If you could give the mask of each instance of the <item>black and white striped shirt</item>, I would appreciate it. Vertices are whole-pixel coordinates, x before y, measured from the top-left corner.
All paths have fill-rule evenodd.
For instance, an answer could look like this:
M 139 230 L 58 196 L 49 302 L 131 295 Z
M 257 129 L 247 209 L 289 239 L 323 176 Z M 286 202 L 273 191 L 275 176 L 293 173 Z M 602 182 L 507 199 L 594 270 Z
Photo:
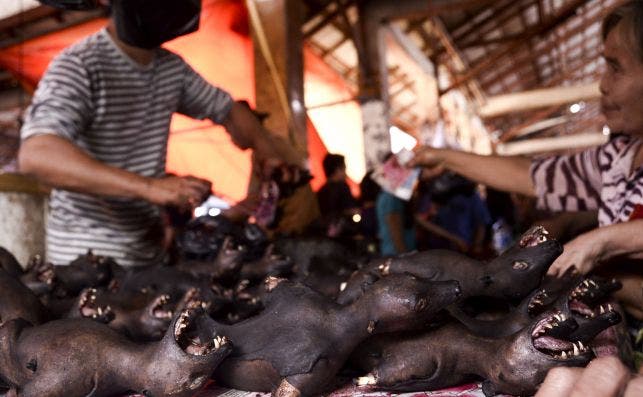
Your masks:
M 167 140 L 172 113 L 177 112 L 199 119 L 208 118 L 219 124 L 225 119 L 232 105 L 232 99 L 228 93 L 209 84 L 176 54 L 160 48 L 156 53 L 153 62 L 145 66 L 138 64 L 121 51 L 104 29 L 66 49 L 52 61 L 38 86 L 21 132 L 21 139 L 43 134 L 55 134 L 70 140 L 100 162 L 149 177 L 162 177 L 165 173 Z M 47 228 L 47 259 L 57 265 L 64 265 L 91 248 L 97 254 L 111 256 L 124 266 L 152 265 L 164 257 L 161 246 L 162 226 L 158 207 L 141 200 L 94 196 L 57 189 L 52 191 Z
M 573 211 L 598 210 L 599 225 L 603 226 L 630 220 L 635 208 L 643 205 L 643 166 L 631 169 L 643 140 L 627 135 L 617 134 L 605 144 L 573 155 L 549 157 L 535 161 L 531 167 L 531 174 L 536 190 L 539 207 L 555 211 Z

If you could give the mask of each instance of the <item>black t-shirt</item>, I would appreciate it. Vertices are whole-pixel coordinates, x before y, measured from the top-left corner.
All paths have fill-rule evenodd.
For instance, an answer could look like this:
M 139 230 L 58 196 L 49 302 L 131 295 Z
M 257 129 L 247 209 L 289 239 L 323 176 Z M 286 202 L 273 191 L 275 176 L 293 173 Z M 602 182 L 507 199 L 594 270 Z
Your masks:
M 318 201 L 322 217 L 340 217 L 347 209 L 359 207 L 358 206 L 357 202 L 351 193 L 348 184 L 343 181 L 338 182 L 327 182 L 317 193 Z

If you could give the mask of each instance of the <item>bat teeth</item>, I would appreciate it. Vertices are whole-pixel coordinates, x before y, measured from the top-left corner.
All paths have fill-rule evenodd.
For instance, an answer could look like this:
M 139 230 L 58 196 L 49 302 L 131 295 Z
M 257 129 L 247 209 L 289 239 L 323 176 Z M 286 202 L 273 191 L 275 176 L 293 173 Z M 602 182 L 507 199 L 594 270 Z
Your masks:
M 228 344 L 228 340 L 225 336 L 221 336 L 217 335 L 217 336 L 213 338 L 211 343 L 214 347 L 215 350 L 227 344 Z
M 342 282 L 340 285 L 340 292 L 345 290 L 347 286 L 347 282 Z
M 579 355 L 580 351 L 580 350 L 576 343 L 574 341 L 573 346 L 573 355 L 575 356 Z
M 368 375 L 361 377 L 357 378 L 356 383 L 358 386 L 362 386 L 373 385 L 377 384 L 377 380 L 373 374 L 368 374 Z

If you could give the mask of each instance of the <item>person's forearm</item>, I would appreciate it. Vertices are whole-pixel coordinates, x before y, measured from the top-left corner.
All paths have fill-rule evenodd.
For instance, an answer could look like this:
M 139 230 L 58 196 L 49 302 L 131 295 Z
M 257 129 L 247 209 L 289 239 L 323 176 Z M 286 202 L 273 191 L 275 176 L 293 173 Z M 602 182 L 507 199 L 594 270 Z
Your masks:
M 643 219 L 610 225 L 596 229 L 589 233 L 598 233 L 597 237 L 601 244 L 602 257 L 599 259 L 604 260 L 619 256 L 626 256 L 630 258 L 639 259 L 643 259 Z
M 530 175 L 530 171 L 531 159 L 520 157 L 490 156 L 481 155 L 460 151 L 444 149 L 441 153 L 444 167 L 477 182 L 494 188 L 499 190 L 524 194 L 530 196 L 535 196 L 535 190 Z
M 235 102 L 230 111 L 223 124 L 232 137 L 236 144 L 244 149 L 250 148 L 259 159 L 264 160 L 270 158 L 274 158 L 279 159 L 289 164 L 302 166 L 304 162 L 304 156 L 296 151 L 292 145 L 285 139 L 276 135 L 264 128 L 254 114 L 246 107 Z
M 450 232 L 438 225 L 432 222 L 425 220 L 418 216 L 415 217 L 416 223 L 428 231 L 434 234 L 435 236 L 443 238 L 459 246 L 467 246 L 466 242 L 462 239 L 456 235 Z
M 283 138 L 275 135 L 263 127 L 258 135 L 259 137 L 256 143 L 256 151 L 259 158 L 277 158 L 283 160 L 285 163 L 295 165 L 302 167 L 304 165 L 303 156 L 297 153 L 295 149 Z
M 44 184 L 57 188 L 91 194 L 132 198 L 145 198 L 149 183 L 146 177 L 114 167 L 106 165 L 94 159 L 72 143 L 63 138 L 53 135 L 40 135 L 28 139 L 21 144 L 19 155 L 19 167 L 21 172 L 35 177 Z

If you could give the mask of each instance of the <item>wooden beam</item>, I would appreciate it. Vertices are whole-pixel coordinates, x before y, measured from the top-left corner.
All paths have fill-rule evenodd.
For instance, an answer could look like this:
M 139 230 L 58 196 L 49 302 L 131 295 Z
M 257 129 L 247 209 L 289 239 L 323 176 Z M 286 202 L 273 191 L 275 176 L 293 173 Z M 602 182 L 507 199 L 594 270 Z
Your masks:
M 502 48 L 487 55 L 484 60 L 476 65 L 463 75 L 457 77 L 450 87 L 449 87 L 442 93 L 445 93 L 476 77 L 481 71 L 493 66 L 502 58 L 518 49 L 524 43 L 520 42 L 516 42 L 506 47 Z M 578 8 L 590 0 L 575 0 L 566 4 L 557 15 L 548 21 L 548 22 L 530 29 L 528 37 L 533 37 L 544 34 L 557 26 L 576 14 L 577 7 Z
M 512 42 L 519 40 L 525 40 L 528 35 L 524 32 L 516 34 L 510 34 L 495 38 L 486 39 L 482 38 L 474 40 L 456 45 L 461 49 L 473 47 L 485 46 L 493 44 L 497 44 L 501 43 Z
M 0 34 L 7 34 L 7 32 L 19 27 L 26 23 L 30 23 L 62 13 L 62 11 L 48 6 L 39 6 L 34 8 L 17 14 L 4 19 L 0 20 Z
M 249 13 L 254 48 L 256 105 L 258 110 L 267 111 L 270 115 L 264 122 L 266 128 L 279 134 L 286 135 L 292 145 L 302 154 L 306 154 L 306 123 L 305 102 L 303 92 L 303 37 L 301 27 L 304 15 L 301 0 L 275 0 L 270 2 L 250 0 L 245 0 Z
M 597 146 L 607 142 L 608 136 L 596 131 L 595 133 L 575 134 L 549 138 L 538 138 L 508 143 L 501 143 L 496 146 L 496 153 L 500 155 L 504 155 L 508 156 L 533 154 L 567 150 L 575 148 L 581 148 Z
M 538 121 L 532 124 L 522 128 L 517 131 L 516 137 L 519 137 L 536 133 L 537 132 L 557 126 L 564 124 L 570 121 L 570 116 L 565 115 Z
M 504 63 L 493 69 L 493 73 L 488 74 L 484 77 L 480 78 L 480 83 L 486 87 L 489 80 L 497 77 L 498 76 L 503 76 L 510 72 L 510 68 L 515 70 L 529 64 L 533 59 L 551 51 L 557 44 L 568 39 L 570 37 L 583 31 L 592 24 L 603 19 L 613 8 L 605 9 L 597 13 L 583 24 L 568 30 L 563 34 L 555 38 L 550 39 L 546 45 L 541 47 L 534 51 L 522 53 L 517 56 L 513 63 Z M 620 0 L 620 4 L 626 0 Z
M 339 8 L 336 9 L 328 13 L 319 21 L 314 25 L 310 28 L 303 32 L 304 39 L 306 39 L 310 37 L 322 29 L 331 21 L 336 18 L 339 14 Z
M 521 131 L 528 128 L 532 125 L 546 118 L 551 117 L 559 111 L 561 107 L 560 105 L 556 105 L 536 112 L 528 117 L 527 120 L 507 130 L 502 133 L 499 139 L 500 142 L 507 142 L 520 135 Z
M 486 24 L 493 20 L 493 18 L 496 18 L 504 12 L 515 4 L 515 0 L 502 0 L 491 6 L 494 9 L 488 13 L 488 15 L 475 22 L 470 25 L 463 31 L 458 32 L 457 30 L 454 31 L 453 38 L 456 41 L 462 40 L 470 34 L 477 31 Z M 475 21 L 475 17 L 471 20 Z
M 512 94 L 501 95 L 488 98 L 486 104 L 479 108 L 478 113 L 482 118 L 494 117 L 505 114 L 520 112 L 536 109 L 549 106 L 560 105 L 577 101 L 594 99 L 600 97 L 599 82 L 589 84 L 566 87 L 561 87 L 541 89 Z
M 9 29 L 11 35 L 0 35 L 0 49 L 4 48 L 51 33 L 105 16 L 105 11 L 101 9 L 89 11 L 66 11 L 62 12 L 58 10 L 48 16 L 32 20 L 28 23 L 22 24 Z M 7 33 L 6 29 L 3 33 Z
M 492 20 L 493 24 L 488 24 L 482 28 L 473 32 L 475 36 L 480 38 L 485 36 L 494 30 L 498 29 L 512 19 L 518 16 L 533 4 L 527 1 L 528 0 L 523 0 L 512 3 L 510 6 L 502 10 L 502 14 L 494 16 Z M 468 41 L 466 40 L 456 42 L 460 46 Z M 522 33 L 528 33 L 528 28 L 524 25 L 524 30 Z
M 440 41 L 447 50 L 447 52 L 454 63 L 457 72 L 461 72 L 469 70 L 469 66 L 465 61 L 464 57 L 460 53 L 453 43 L 451 38 L 441 20 L 436 17 L 432 21 Z M 485 97 L 477 81 L 474 78 L 473 81 L 468 82 L 468 86 L 469 90 L 475 99 L 477 103 L 484 103 Z

